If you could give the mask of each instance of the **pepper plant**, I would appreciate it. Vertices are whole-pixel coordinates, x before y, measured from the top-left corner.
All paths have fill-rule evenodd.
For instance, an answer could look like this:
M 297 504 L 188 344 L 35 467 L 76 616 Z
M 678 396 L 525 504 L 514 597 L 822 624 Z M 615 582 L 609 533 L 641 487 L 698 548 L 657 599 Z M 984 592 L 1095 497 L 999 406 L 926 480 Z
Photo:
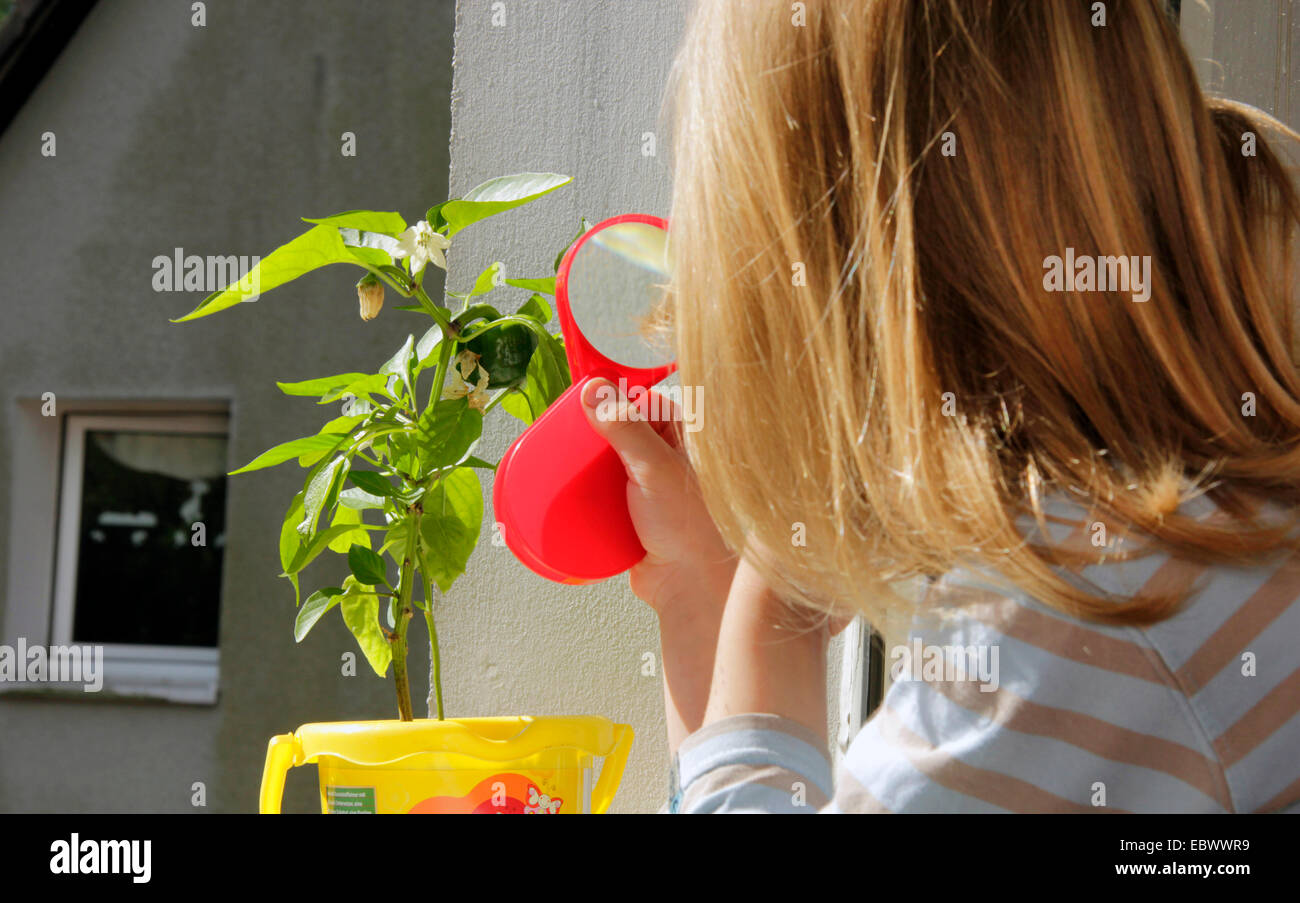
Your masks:
M 434 323 L 417 339 L 414 332 L 375 373 L 352 372 L 278 385 L 285 395 L 315 397 L 318 404 L 340 403 L 343 409 L 315 434 L 276 445 L 233 473 L 245 473 L 295 460 L 308 474 L 288 508 L 280 531 L 279 550 L 283 574 L 293 585 L 297 607 L 295 638 L 300 642 L 320 619 L 336 606 L 374 671 L 383 678 L 392 665 L 400 719 L 413 720 L 407 657 L 410 624 L 418 610 L 424 617 L 430 644 L 429 716 L 444 717 L 435 603 L 463 573 L 480 534 L 483 506 L 479 471 L 497 466 L 474 454 L 486 417 L 497 407 L 529 424 L 571 383 L 560 335 L 548 331 L 556 277 L 508 279 L 500 261 L 485 269 L 466 292 L 444 292 L 459 308 L 456 312 L 433 301 L 423 284 L 429 262 L 446 270 L 445 252 L 458 232 L 489 217 L 530 202 L 570 182 L 569 177 L 546 173 L 522 173 L 494 179 L 429 209 L 424 220 L 408 226 L 398 213 L 358 210 L 306 221 L 313 228 L 267 255 L 245 278 L 205 298 L 182 322 L 218 313 L 327 264 L 351 264 L 366 271 L 357 286 L 362 319 L 374 319 L 382 306 L 386 288 L 413 302 L 397 308 L 429 317 Z M 303 600 L 299 582 L 304 569 L 326 551 L 346 557 L 349 573 L 342 585 L 318 588 Z M 505 286 L 528 293 L 515 312 L 503 314 L 485 298 Z

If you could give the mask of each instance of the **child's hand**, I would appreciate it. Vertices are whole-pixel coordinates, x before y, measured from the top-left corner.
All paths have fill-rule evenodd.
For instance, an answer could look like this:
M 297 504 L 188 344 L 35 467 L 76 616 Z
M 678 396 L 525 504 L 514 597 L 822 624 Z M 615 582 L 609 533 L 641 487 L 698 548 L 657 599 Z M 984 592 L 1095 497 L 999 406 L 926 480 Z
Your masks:
M 608 380 L 594 379 L 583 388 L 582 399 L 590 424 L 610 443 L 624 463 L 628 476 L 628 501 L 631 517 L 647 556 L 630 570 L 632 591 L 659 613 L 660 617 L 697 616 L 720 618 L 737 560 L 725 546 L 701 499 L 697 482 L 679 442 L 677 409 L 666 397 L 659 396 L 659 421 L 645 419 L 645 395 L 634 405 Z

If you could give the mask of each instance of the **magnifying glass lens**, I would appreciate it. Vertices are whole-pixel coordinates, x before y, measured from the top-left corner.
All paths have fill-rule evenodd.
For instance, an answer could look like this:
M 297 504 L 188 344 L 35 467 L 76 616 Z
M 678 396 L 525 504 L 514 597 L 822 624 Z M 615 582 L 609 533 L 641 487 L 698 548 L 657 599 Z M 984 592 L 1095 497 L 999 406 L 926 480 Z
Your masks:
M 654 329 L 669 277 L 669 254 L 666 230 L 654 225 L 638 222 L 620 222 L 597 229 L 577 250 L 568 273 L 568 301 L 577 327 L 594 348 L 615 363 L 630 368 L 645 368 L 661 366 L 671 361 L 672 351 L 665 337 Z

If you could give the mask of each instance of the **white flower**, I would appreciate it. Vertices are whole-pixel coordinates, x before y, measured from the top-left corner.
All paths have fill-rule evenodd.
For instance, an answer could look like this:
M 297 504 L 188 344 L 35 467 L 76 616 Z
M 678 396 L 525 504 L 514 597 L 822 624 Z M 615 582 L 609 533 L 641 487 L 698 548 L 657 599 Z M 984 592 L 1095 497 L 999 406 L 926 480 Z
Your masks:
M 408 257 L 412 275 L 418 275 L 429 261 L 446 271 L 447 265 L 444 252 L 450 245 L 450 239 L 433 229 L 427 221 L 420 221 L 397 236 L 398 250 L 392 255 L 398 259 Z

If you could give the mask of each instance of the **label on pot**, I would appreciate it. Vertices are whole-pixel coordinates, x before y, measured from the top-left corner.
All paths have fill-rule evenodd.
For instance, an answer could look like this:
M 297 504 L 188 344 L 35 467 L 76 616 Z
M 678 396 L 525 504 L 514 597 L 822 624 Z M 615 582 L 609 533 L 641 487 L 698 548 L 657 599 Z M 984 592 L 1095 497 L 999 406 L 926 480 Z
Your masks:
M 497 771 L 498 763 L 482 763 L 489 767 L 475 767 L 467 760 L 464 767 L 375 767 L 347 764 L 342 767 L 323 759 L 320 764 L 321 801 L 324 813 L 369 813 L 561 814 L 586 812 L 590 795 L 590 766 L 581 763 L 575 767 L 537 767 Z M 570 751 L 563 751 L 575 764 L 581 761 Z
M 497 773 L 483 779 L 463 796 L 435 796 L 424 799 L 409 810 L 413 813 L 440 814 L 462 813 L 469 814 L 559 814 L 562 810 L 564 799 L 555 794 L 562 777 L 562 772 L 537 771 L 527 775 L 512 773 Z M 577 808 L 571 804 L 568 811 Z
M 329 814 L 376 814 L 376 806 L 375 787 L 348 787 L 326 786 L 327 809 Z

